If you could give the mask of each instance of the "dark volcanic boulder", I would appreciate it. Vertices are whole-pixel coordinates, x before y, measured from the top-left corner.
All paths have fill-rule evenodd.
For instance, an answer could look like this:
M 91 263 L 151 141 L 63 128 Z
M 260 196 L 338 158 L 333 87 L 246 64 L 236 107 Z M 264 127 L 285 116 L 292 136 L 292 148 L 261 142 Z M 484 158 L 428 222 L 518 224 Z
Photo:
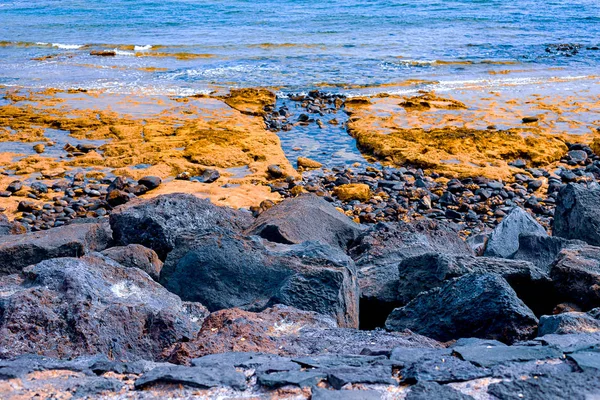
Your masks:
M 286 244 L 297 244 L 307 241 L 319 241 L 345 250 L 352 241 L 361 233 L 361 227 L 339 211 L 329 203 L 320 197 L 311 194 L 307 194 L 293 198 L 287 199 L 260 214 L 256 221 L 248 230 L 248 234 L 261 236 L 269 241 Z
M 596 307 L 600 307 L 600 247 L 584 246 L 580 248 L 568 249 L 562 250 L 557 259 L 550 269 L 550 276 L 554 283 L 560 296 L 561 301 L 574 303 L 580 306 L 584 311 Z
M 110 248 L 102 251 L 102 254 L 110 258 L 125 267 L 134 268 L 138 268 L 149 274 L 153 279 L 158 281 L 163 264 L 154 251 L 138 244 L 132 244 L 127 246 L 119 246 Z
M 260 309 L 273 304 L 284 304 L 334 317 L 342 327 L 358 327 L 358 285 L 353 261 L 340 250 L 323 244 L 308 242 L 291 246 L 278 244 L 267 247 L 261 238 L 230 234 L 208 233 L 204 235 L 197 234 L 192 237 L 181 237 L 167 259 L 163 268 L 160 281 L 165 287 L 185 300 L 202 302 L 211 311 L 235 307 L 248 307 L 252 309 Z
M 501 276 L 493 274 L 469 274 L 448 282 L 440 287 L 421 294 L 405 306 L 394 310 L 386 320 L 386 329 L 398 331 L 408 329 L 437 340 L 446 341 L 463 337 L 474 337 L 494 339 L 509 343 L 530 338 L 535 332 L 538 322 L 532 311 L 519 299 L 514 291 Z
M 543 336 L 549 334 L 568 334 L 583 333 L 600 332 L 600 308 L 594 308 L 587 313 L 579 312 L 569 312 L 556 315 L 547 315 L 540 317 L 538 332 L 538 336 Z
M 81 258 L 59 258 L 50 260 L 25 268 L 22 275 L 13 275 L 2 277 L 0 283 L 0 359 L 24 353 L 33 353 L 55 357 L 72 357 L 81 355 L 103 353 L 119 359 L 158 358 L 163 349 L 182 339 L 194 337 L 207 311 L 199 304 L 186 304 L 148 277 L 145 273 L 135 268 L 124 268 L 111 260 L 97 253 Z
M 0 236 L 0 276 L 19 272 L 26 266 L 38 263 L 44 260 L 60 257 L 79 257 L 94 251 L 100 251 L 106 248 L 111 242 L 111 232 L 107 223 L 83 223 L 62 226 L 48 231 L 35 232 L 19 235 Z
M 492 232 L 489 237 L 484 255 L 490 257 L 510 258 L 519 248 L 519 238 L 521 234 L 535 235 L 542 236 L 548 236 L 546 231 L 528 212 L 518 207 L 514 207 L 511 211 Z
M 586 243 L 578 240 L 570 240 L 554 236 L 546 236 L 523 234 L 519 238 L 519 247 L 517 252 L 513 254 L 511 258 L 517 260 L 529 261 L 534 264 L 542 270 L 548 272 L 552 264 L 562 249 L 567 248 L 580 247 Z
M 398 289 L 399 279 L 398 266 L 401 261 L 409 257 L 431 252 L 462 255 L 473 255 L 471 248 L 458 236 L 458 229 L 455 225 L 431 220 L 423 220 L 415 222 L 379 223 L 371 230 L 362 234 L 351 249 L 350 254 L 357 264 L 361 297 L 361 328 L 370 329 L 382 325 L 390 311 L 401 305 L 398 296 Z
M 449 255 L 437 253 L 427 253 L 405 259 L 399 264 L 399 274 L 398 299 L 405 304 L 421 293 L 440 286 L 450 279 L 471 273 L 492 273 L 502 276 L 530 307 L 540 308 L 540 312 L 550 312 L 555 304 L 547 301 L 543 302 L 544 298 L 550 296 L 551 286 L 549 277 L 531 263 L 524 261 L 518 261 L 499 258 Z M 549 303 L 548 307 L 544 308 L 545 303 Z
M 578 184 L 569 184 L 560 190 L 556 202 L 553 226 L 553 235 L 569 239 L 578 239 L 583 240 L 592 245 L 596 245 L 600 246 L 600 213 L 597 212 L 600 208 L 600 186 L 597 184 L 588 185 Z
M 140 201 L 131 203 L 116 210 L 110 215 L 110 223 L 113 230 L 113 235 L 116 245 L 141 244 L 155 251 L 163 261 L 173 247 L 176 238 L 182 234 L 201 230 L 236 229 L 243 229 L 250 225 L 253 219 L 248 213 L 214 205 L 208 200 L 200 199 L 190 194 L 170 194 L 158 196 L 148 201 Z

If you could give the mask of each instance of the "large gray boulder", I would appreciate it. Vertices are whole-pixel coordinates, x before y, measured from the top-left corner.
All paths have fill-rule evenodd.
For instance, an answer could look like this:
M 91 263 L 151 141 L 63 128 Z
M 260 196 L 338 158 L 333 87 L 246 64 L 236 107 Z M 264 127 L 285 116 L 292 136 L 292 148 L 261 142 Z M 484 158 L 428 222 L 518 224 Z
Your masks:
M 140 244 L 155 251 L 161 260 L 164 260 L 173 247 L 177 237 L 183 234 L 198 231 L 217 231 L 221 229 L 229 229 L 240 230 L 249 226 L 254 220 L 249 213 L 228 208 L 215 206 L 208 200 L 198 198 L 192 195 L 179 193 L 159 196 L 150 200 L 143 200 L 129 203 L 117 209 L 111 214 L 110 219 L 114 239 L 117 245 Z
M 549 276 L 530 262 L 486 257 L 480 257 L 434 253 L 427 253 L 405 259 L 399 264 L 399 274 L 398 297 L 404 305 L 421 293 L 440 286 L 452 279 L 471 273 L 492 273 L 502 276 L 525 302 L 528 306 L 541 313 L 551 311 L 555 304 L 547 301 L 551 290 L 551 284 Z
M 596 307 L 600 307 L 600 247 L 588 246 L 581 246 L 583 247 L 562 250 L 559 255 L 556 261 L 551 267 L 550 272 L 550 276 L 560 296 L 561 301 L 574 303 L 581 307 L 584 311 Z
M 569 239 L 577 239 L 585 241 L 592 245 L 600 246 L 600 214 L 598 211 L 600 208 L 600 186 L 594 183 L 589 185 L 577 184 L 568 184 L 560 190 L 556 202 L 553 226 L 553 235 Z
M 54 228 L 49 232 L 45 231 L 16 235 L 0 236 L 0 276 L 19 272 L 26 266 L 38 263 L 44 260 L 61 257 L 79 257 L 94 251 L 102 251 L 111 244 L 111 230 L 107 223 L 80 223 Z
M 521 234 L 519 238 L 519 250 L 510 257 L 515 260 L 521 260 L 531 262 L 543 271 L 549 272 L 551 266 L 556 259 L 561 250 L 568 248 L 574 248 L 584 246 L 585 242 L 578 240 L 570 240 L 554 236 L 545 236 L 525 234 Z
M 297 244 L 307 241 L 319 241 L 344 250 L 359 236 L 362 227 L 340 212 L 332 205 L 317 195 L 307 194 L 293 198 L 287 199 L 262 213 L 248 230 L 248 234 L 261 236 L 269 241 L 286 244 Z
M 447 341 L 464 337 L 474 337 L 499 340 L 508 343 L 531 338 L 537 327 L 537 319 L 533 313 L 519 298 L 504 278 L 495 274 L 468 274 L 448 282 L 442 286 L 421 294 L 405 306 L 394 310 L 389 316 L 386 322 L 386 329 L 394 331 L 400 331 L 407 329 L 440 341 Z
M 297 245 L 272 244 L 254 236 L 248 237 L 231 232 L 227 234 L 211 233 L 180 238 L 166 260 L 159 280 L 167 289 L 189 301 L 199 301 L 212 311 L 235 307 L 244 307 L 252 309 L 260 309 L 273 304 L 284 304 L 308 311 L 313 311 L 334 317 L 342 327 L 358 327 L 358 287 L 354 262 L 341 250 L 314 242 L 307 242 Z
M 410 257 L 432 252 L 460 255 L 473 255 L 469 245 L 459 237 L 458 228 L 453 224 L 431 220 L 422 220 L 414 222 L 380 223 L 376 225 L 369 231 L 362 234 L 351 249 L 350 254 L 357 264 L 361 297 L 361 326 L 366 329 L 382 326 L 389 312 L 402 304 L 398 296 L 399 276 L 398 266 L 401 261 Z
M 491 233 L 488 240 L 484 254 L 485 256 L 492 257 L 510 258 L 519 249 L 519 239 L 520 235 L 524 234 L 542 236 L 548 236 L 546 231 L 528 212 L 518 207 L 514 207 L 511 211 L 495 228 Z
M 125 268 L 98 253 L 80 258 L 59 258 L 48 260 L 26 268 L 21 275 L 11 275 L 0 278 L 0 359 L 26 353 L 32 353 L 54 357 L 70 358 L 76 356 L 102 353 L 118 359 L 158 359 L 165 348 L 178 341 L 194 337 L 207 313 L 206 309 L 200 304 L 185 303 L 155 282 L 144 272 L 136 268 Z

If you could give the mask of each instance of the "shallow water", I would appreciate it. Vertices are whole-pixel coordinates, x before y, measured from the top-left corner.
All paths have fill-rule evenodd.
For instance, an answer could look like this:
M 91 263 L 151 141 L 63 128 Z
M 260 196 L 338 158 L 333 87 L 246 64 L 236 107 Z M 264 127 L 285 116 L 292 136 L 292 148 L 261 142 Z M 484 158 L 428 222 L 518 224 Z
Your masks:
M 264 86 L 290 90 L 303 90 L 323 86 L 333 91 L 362 92 L 393 90 L 369 86 L 397 84 L 411 78 L 440 81 L 437 88 L 452 89 L 481 84 L 487 87 L 534 84 L 558 76 L 565 77 L 592 74 L 600 70 L 600 51 L 588 49 L 600 45 L 600 3 L 596 0 L 572 0 L 568 2 L 555 0 L 420 0 L 398 1 L 364 0 L 325 2 L 310 0 L 286 0 L 277 2 L 180 0 L 100 0 L 92 2 L 77 0 L 7 1 L 0 2 L 0 84 L 27 86 L 101 88 L 124 93 L 142 91 L 147 93 L 188 94 L 233 86 Z M 547 51 L 547 46 L 560 43 L 580 44 L 577 52 L 569 50 Z M 117 49 L 116 57 L 90 56 L 90 50 Z M 416 90 L 424 84 L 401 85 L 395 91 Z M 505 72 L 518 71 L 514 76 Z M 44 60 L 34 58 L 53 56 Z

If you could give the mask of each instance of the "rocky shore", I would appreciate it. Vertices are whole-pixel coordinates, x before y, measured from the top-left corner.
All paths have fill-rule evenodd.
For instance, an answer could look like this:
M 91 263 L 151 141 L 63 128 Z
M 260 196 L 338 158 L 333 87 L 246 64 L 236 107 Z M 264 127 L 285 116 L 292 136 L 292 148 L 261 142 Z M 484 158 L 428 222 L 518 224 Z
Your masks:
M 6 228 L 0 242 L 0 378 L 0 398 L 261 398 L 284 399 L 514 399 L 589 399 L 600 395 L 600 250 L 599 187 L 598 183 L 561 183 L 555 192 L 551 237 L 527 209 L 516 203 L 494 229 L 463 241 L 461 227 L 448 218 L 426 217 L 408 221 L 391 220 L 365 225 L 343 214 L 328 197 L 305 193 L 287 199 L 253 216 L 251 212 L 216 206 L 189 194 L 171 194 L 114 205 L 108 216 L 74 218 L 46 231 L 12 234 Z

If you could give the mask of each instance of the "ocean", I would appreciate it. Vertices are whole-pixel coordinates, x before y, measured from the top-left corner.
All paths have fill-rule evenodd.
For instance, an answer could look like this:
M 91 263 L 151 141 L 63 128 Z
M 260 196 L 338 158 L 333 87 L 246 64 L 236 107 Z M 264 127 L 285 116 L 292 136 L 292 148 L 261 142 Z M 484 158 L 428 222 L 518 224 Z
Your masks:
M 110 92 L 185 95 L 222 90 L 232 87 L 268 87 L 283 93 L 319 89 L 350 94 L 370 94 L 382 92 L 405 93 L 429 88 L 433 83 L 437 91 L 452 90 L 475 86 L 485 87 L 536 85 L 557 79 L 577 81 L 579 77 L 594 75 L 600 70 L 600 3 L 596 0 L 545 1 L 541 0 L 412 0 L 408 1 L 348 0 L 337 1 L 291 0 L 261 2 L 238 0 L 209 1 L 176 0 L 146 1 L 124 0 L 55 0 L 19 1 L 1 0 L 0 5 L 0 86 L 100 89 Z M 111 51 L 115 56 L 93 56 L 91 51 Z

